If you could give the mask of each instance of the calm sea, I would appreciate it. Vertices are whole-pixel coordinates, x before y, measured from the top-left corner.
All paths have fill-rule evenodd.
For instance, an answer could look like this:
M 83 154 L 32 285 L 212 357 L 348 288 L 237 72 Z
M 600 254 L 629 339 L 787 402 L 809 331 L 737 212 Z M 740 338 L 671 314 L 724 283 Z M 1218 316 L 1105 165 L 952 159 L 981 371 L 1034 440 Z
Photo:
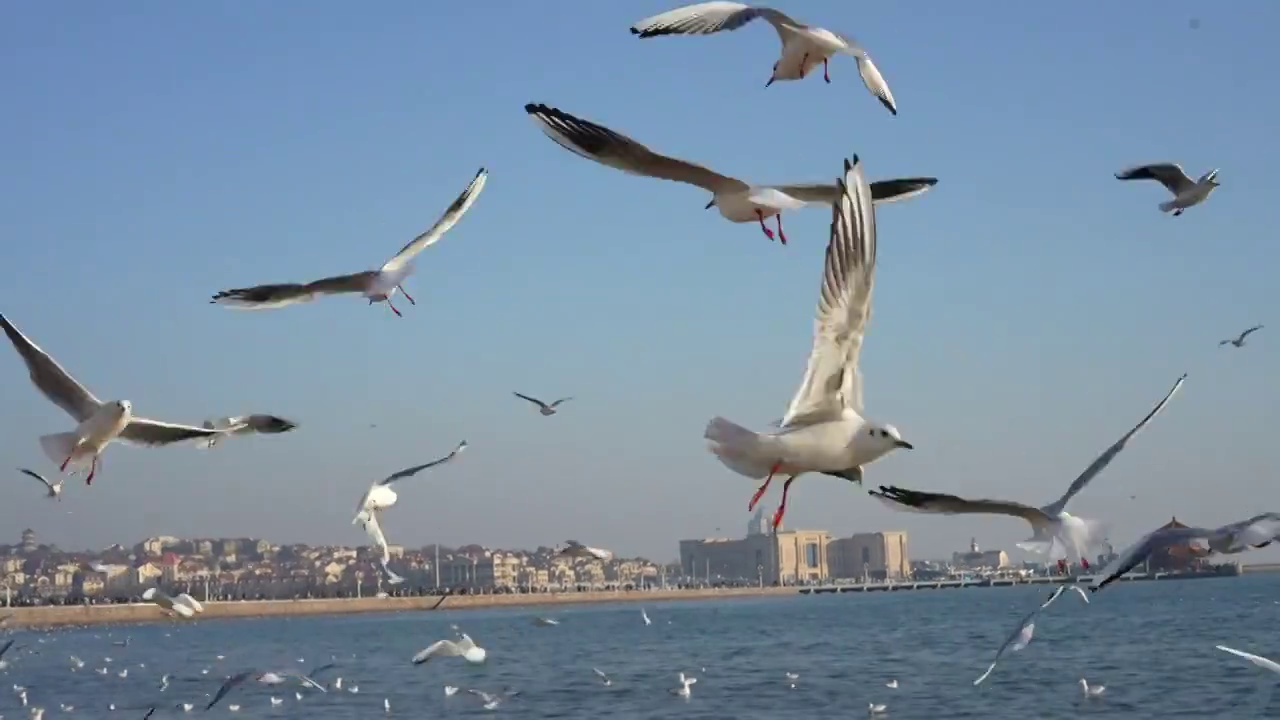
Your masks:
M 888 705 L 884 717 L 899 720 L 961 718 L 1227 718 L 1237 720 L 1280 716 L 1279 676 L 1213 648 L 1218 643 L 1280 659 L 1280 573 L 1239 578 L 1126 583 L 1110 587 L 1086 607 L 1075 594 L 1065 595 L 1039 618 L 1034 641 L 1022 652 L 1009 654 L 982 687 L 971 685 L 1020 618 L 1049 594 L 1044 586 L 659 603 L 645 606 L 653 625 L 644 625 L 639 604 L 283 619 L 236 620 L 11 634 L 24 648 L 6 657 L 14 662 L 0 677 L 0 717 L 27 720 L 11 684 L 26 686 L 30 704 L 46 708 L 45 718 L 141 718 L 147 705 L 161 706 L 155 717 L 182 717 L 181 701 L 203 705 L 225 677 L 243 670 L 303 671 L 332 660 L 339 664 L 317 679 L 360 691 L 307 692 L 297 701 L 293 685 L 274 688 L 248 683 L 233 691 L 211 714 L 254 718 L 363 719 L 385 717 L 383 699 L 391 701 L 391 718 L 500 715 L 525 718 L 708 718 L 773 719 L 867 717 L 869 703 Z M 454 657 L 412 667 L 408 658 L 435 639 L 450 637 L 453 622 L 489 651 L 488 663 L 475 668 Z M 464 692 L 446 698 L 445 684 L 496 692 L 508 686 L 522 693 L 491 712 Z M 671 695 L 679 670 L 699 678 L 688 700 Z M 1085 699 L 1078 685 L 1079 678 L 1108 687 L 1103 696 Z M 591 670 L 595 666 L 613 676 L 613 686 L 603 687 Z M 536 627 L 534 619 L 545 614 L 561 624 Z M 157 689 L 164 673 L 176 676 L 167 691 Z M 85 668 L 72 672 L 72 654 L 86 661 Z M 785 673 L 799 674 L 792 689 Z

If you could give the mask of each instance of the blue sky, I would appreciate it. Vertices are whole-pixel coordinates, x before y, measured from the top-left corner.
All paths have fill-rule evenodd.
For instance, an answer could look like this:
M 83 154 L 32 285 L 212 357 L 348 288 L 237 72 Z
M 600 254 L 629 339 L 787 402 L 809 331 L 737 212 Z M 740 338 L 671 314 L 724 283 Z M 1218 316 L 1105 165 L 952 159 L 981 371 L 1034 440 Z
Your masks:
M 868 482 L 1046 503 L 1187 371 L 1188 383 L 1168 409 L 1073 506 L 1077 513 L 1109 521 L 1118 544 L 1170 518 L 1214 524 L 1277 508 L 1278 337 L 1264 329 L 1244 351 L 1219 350 L 1217 340 L 1260 321 L 1278 330 L 1273 197 L 1280 105 L 1273 88 L 1279 6 L 1262 1 L 1093 4 L 1077 9 L 1014 2 L 852 5 L 831 0 L 785 6 L 796 18 L 852 34 L 868 47 L 895 93 L 901 115 L 893 118 L 863 89 L 851 58 L 833 61 L 829 86 L 816 77 L 763 88 L 779 47 L 767 25 L 711 37 L 635 40 L 626 28 L 668 3 L 387 3 L 366 7 L 324 0 L 312 3 L 14 4 L 0 24 L 0 158 L 0 310 L 101 397 L 131 399 L 138 413 L 179 422 L 260 410 L 297 419 L 303 427 L 283 437 L 237 439 L 215 450 L 110 448 L 94 486 L 72 485 L 58 506 L 15 472 L 0 504 L 0 538 L 29 526 L 63 547 L 99 546 L 156 534 L 265 537 L 277 541 L 363 543 L 349 519 L 369 480 L 472 443 L 461 463 L 406 483 L 383 523 L 392 542 L 534 546 L 573 537 L 627 554 L 673 557 L 677 538 L 741 533 L 752 486 L 704 451 L 702 428 L 717 413 L 759 429 L 782 413 L 804 370 L 830 213 L 814 208 L 785 217 L 790 246 L 769 243 L 754 226 L 724 222 L 699 189 L 626 175 L 572 156 L 541 135 L 521 106 L 541 101 L 608 125 L 655 148 L 757 182 L 830 181 L 856 152 L 872 178 L 937 175 L 932 193 L 882 210 L 874 316 L 862 356 L 869 415 L 896 425 L 917 445 L 867 469 Z M 206 304 L 220 288 L 304 280 L 377 266 L 432 221 L 483 165 L 490 182 L 466 219 L 420 258 L 404 319 L 350 296 L 256 314 Z M 815 477 L 795 485 L 787 524 L 835 532 L 907 529 L 913 556 L 941 556 L 969 542 L 1008 547 L 1028 533 L 1016 519 L 927 517 L 893 512 L 837 478 Z M 17 355 L 0 350 L 0 454 L 7 464 L 54 472 L 35 439 L 73 426 L 29 384 Z M 1219 192 L 1178 219 L 1161 214 L 1162 187 L 1112 179 L 1125 165 L 1177 160 L 1193 174 L 1221 167 Z M 550 419 L 510 395 L 511 391 L 578 398 Z

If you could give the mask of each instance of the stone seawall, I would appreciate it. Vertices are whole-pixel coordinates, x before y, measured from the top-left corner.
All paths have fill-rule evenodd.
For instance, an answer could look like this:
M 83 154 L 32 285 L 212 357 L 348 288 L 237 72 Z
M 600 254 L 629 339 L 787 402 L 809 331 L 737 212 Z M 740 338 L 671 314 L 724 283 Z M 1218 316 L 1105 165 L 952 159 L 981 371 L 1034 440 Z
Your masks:
M 438 609 L 451 610 L 502 607 L 545 606 L 606 602 L 638 602 L 648 603 L 678 600 L 708 600 L 797 594 L 795 588 L 737 588 L 733 589 L 675 590 L 638 592 L 601 592 L 495 595 L 460 595 L 447 597 Z M 428 611 L 441 600 L 437 597 L 426 597 L 209 602 L 204 604 L 205 611 L 198 619 L 321 615 L 377 612 Z M 166 616 L 160 608 L 151 604 L 59 606 L 0 608 L 0 617 L 10 612 L 14 616 L 5 625 L 5 629 L 153 622 L 166 620 Z

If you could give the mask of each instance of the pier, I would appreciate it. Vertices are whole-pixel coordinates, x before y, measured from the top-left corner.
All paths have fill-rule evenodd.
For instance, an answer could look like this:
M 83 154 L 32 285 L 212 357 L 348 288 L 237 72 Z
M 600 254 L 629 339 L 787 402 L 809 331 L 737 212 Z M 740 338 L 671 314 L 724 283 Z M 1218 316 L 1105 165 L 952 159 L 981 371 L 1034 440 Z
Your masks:
M 799 592 L 805 595 L 856 592 L 887 592 L 979 587 L 1003 587 L 1023 585 L 1092 584 L 1098 576 L 1091 575 L 1040 576 L 1025 578 L 994 578 L 955 580 L 899 581 L 830 585 L 799 588 Z M 1180 572 L 1130 573 L 1120 577 L 1118 581 L 1130 582 L 1137 581 L 1197 579 L 1220 577 L 1238 577 L 1244 572 L 1239 563 L 1227 563 L 1202 571 Z

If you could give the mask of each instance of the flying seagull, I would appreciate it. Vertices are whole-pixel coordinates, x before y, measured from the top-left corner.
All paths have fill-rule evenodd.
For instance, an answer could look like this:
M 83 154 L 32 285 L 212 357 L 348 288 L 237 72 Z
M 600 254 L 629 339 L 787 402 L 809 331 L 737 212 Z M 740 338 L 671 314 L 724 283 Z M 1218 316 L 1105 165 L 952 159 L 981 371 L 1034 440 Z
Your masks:
M 205 709 L 207 711 L 213 707 L 234 688 L 255 675 L 255 671 L 245 671 L 229 677 L 220 687 Z
M 487 178 L 487 171 L 482 167 L 467 187 L 430 229 L 412 240 L 378 269 L 327 278 L 304 284 L 291 283 L 263 285 L 226 290 L 215 294 L 210 302 L 242 309 L 269 309 L 312 300 L 318 295 L 358 293 L 366 297 L 371 305 L 377 302 L 386 302 L 397 316 L 402 315 L 392 302 L 392 298 L 398 289 L 411 304 L 417 304 L 401 285 L 414 270 L 414 258 L 423 250 L 437 241 L 462 218 L 483 189 Z
M 1065 571 L 1065 558 L 1070 554 L 1088 570 L 1087 549 L 1097 540 L 1101 528 L 1095 523 L 1070 514 L 1066 510 L 1067 503 L 1115 459 L 1133 437 L 1158 415 L 1187 378 L 1184 373 L 1159 403 L 1139 422 L 1091 463 L 1070 485 L 1064 494 L 1052 503 L 1038 508 L 1012 501 L 980 499 L 970 500 L 951 495 L 918 491 L 883 486 L 870 494 L 897 508 L 929 513 L 952 514 L 998 514 L 1019 517 L 1027 521 L 1033 529 L 1033 537 L 1017 546 L 1030 552 L 1047 553 Z
M 1280 674 L 1280 664 L 1270 659 L 1250 653 L 1231 648 L 1223 645 L 1215 645 L 1216 649 L 1244 658 L 1257 666 L 1275 673 Z
M 1237 348 L 1245 346 L 1245 339 L 1251 334 L 1263 328 L 1263 325 L 1256 325 L 1242 332 L 1237 338 L 1223 340 L 1219 343 L 1219 347 L 1229 344 Z
M 725 176 L 699 165 L 657 153 L 625 135 L 544 104 L 527 104 L 524 109 L 553 141 L 575 154 L 627 173 L 681 182 L 699 187 L 714 194 L 706 209 L 717 207 L 723 217 L 734 223 L 758 222 L 767 238 L 774 240 L 775 234 L 764 224 L 767 218 L 777 216 L 777 239 L 786 244 L 780 214 L 810 204 L 832 205 L 840 199 L 842 192 L 837 184 L 803 184 L 768 186 L 754 186 L 736 178 Z M 937 183 L 937 178 L 923 177 L 882 181 L 870 184 L 870 197 L 877 202 L 891 202 L 922 194 Z
M 1044 602 L 1021 619 L 1018 626 L 1005 640 L 987 669 L 973 684 L 978 686 L 992 673 L 1005 651 L 1019 651 L 1025 648 L 1033 638 L 1036 617 L 1057 600 L 1068 588 L 1077 592 L 1085 603 L 1089 603 L 1088 595 L 1074 585 L 1068 586 L 1064 584 L 1058 586 Z
M 547 416 L 556 414 L 558 406 L 574 398 L 570 397 L 565 397 L 548 404 L 536 398 L 522 394 L 518 392 L 512 392 L 515 396 L 532 403 L 538 406 L 540 414 Z
M 484 662 L 487 654 L 485 650 L 474 643 L 470 636 L 465 633 L 461 633 L 457 642 L 445 639 L 438 641 L 416 654 L 412 659 L 412 663 L 416 665 L 424 664 L 434 657 L 453 657 L 460 656 L 467 662 L 471 664 L 479 664 Z
M 266 414 L 250 414 L 252 415 L 227 417 L 205 420 L 202 424 L 203 428 L 223 430 L 224 434 L 211 436 L 206 440 L 199 441 L 203 447 L 212 448 L 224 437 L 232 435 L 261 434 L 277 434 L 291 431 L 297 427 L 297 423 L 277 416 Z
M 159 446 L 216 435 L 224 431 L 151 420 L 133 414 L 131 402 L 124 400 L 105 402 L 99 400 L 40 348 L 19 331 L 7 318 L 0 314 L 0 325 L 28 368 L 31 381 L 48 399 L 70 415 L 79 425 L 72 431 L 41 436 L 38 441 L 46 454 L 64 472 L 69 465 L 81 466 L 87 459 L 90 465 L 86 483 L 91 485 L 101 454 L 110 442 L 118 440 L 141 446 Z
M 475 689 L 468 689 L 467 693 L 479 699 L 483 704 L 484 709 L 489 710 L 496 709 L 499 705 L 508 700 L 519 695 L 521 691 L 507 689 L 500 693 L 490 693 Z
M 412 476 L 422 471 L 451 461 L 468 446 L 464 439 L 448 455 L 427 463 L 403 469 L 373 483 L 360 501 L 352 525 L 359 525 L 382 551 L 381 566 L 386 573 L 391 584 L 399 584 L 405 579 L 389 569 L 390 555 L 386 538 L 381 528 L 379 519 L 381 511 L 393 506 L 399 497 L 390 485 L 395 481 Z
M 1267 546 L 1280 536 L 1280 513 L 1263 513 L 1245 520 L 1215 528 L 1189 527 L 1162 527 L 1145 536 L 1119 554 L 1099 575 L 1089 590 L 1096 593 L 1144 561 L 1153 553 L 1160 549 L 1198 542 L 1206 544 L 1210 552 L 1220 554 L 1237 554 L 1252 548 L 1261 548 Z
M 203 606 L 197 608 L 198 603 L 192 599 L 188 602 L 189 595 L 183 594 L 176 598 L 171 596 L 156 588 L 152 587 L 147 589 L 141 596 L 142 600 L 156 605 L 172 614 L 172 616 L 188 619 L 203 611 Z
M 667 35 L 703 35 L 739 29 L 759 17 L 772 25 L 782 43 L 781 54 L 765 87 L 777 81 L 802 79 L 821 62 L 824 70 L 824 80 L 830 84 L 828 60 L 838 53 L 855 57 L 864 86 L 894 115 L 898 114 L 896 103 L 886 82 L 867 52 L 847 36 L 822 28 L 805 25 L 775 9 L 732 2 L 717 1 L 696 4 L 675 9 L 641 20 L 631 27 L 631 33 L 643 38 Z
M 613 551 L 587 546 L 575 540 L 567 540 L 564 545 L 556 548 L 555 551 L 557 555 L 576 558 L 592 558 L 607 562 L 614 557 Z
M 749 478 L 765 479 L 750 501 L 748 509 L 753 509 L 777 472 L 789 475 L 773 523 L 775 530 L 784 516 L 789 486 L 804 472 L 821 472 L 861 483 L 862 467 L 899 448 L 912 449 L 895 427 L 863 418 L 862 380 L 858 365 L 861 347 L 870 315 L 877 246 L 875 212 L 860 161 L 856 156 L 844 162 L 844 176 L 838 183 L 842 200 L 834 205 L 819 300 L 814 338 L 806 372 L 777 432 L 758 434 L 719 416 L 710 420 L 703 436 L 710 442 L 709 449 L 730 469 Z
M 1174 199 L 1160 204 L 1159 209 L 1164 212 L 1173 211 L 1174 216 L 1180 215 L 1187 209 L 1204 201 L 1219 184 L 1216 180 L 1219 171 L 1214 169 L 1193 181 L 1179 165 L 1171 163 L 1159 163 L 1133 167 L 1118 173 L 1115 177 L 1120 180 L 1155 180 L 1161 183 L 1174 195 Z
M 39 481 L 45 485 L 47 489 L 47 497 L 56 499 L 61 502 L 61 494 L 63 487 L 63 479 L 60 479 L 56 482 L 51 482 L 41 475 L 31 470 L 24 468 L 19 468 L 20 472 Z

